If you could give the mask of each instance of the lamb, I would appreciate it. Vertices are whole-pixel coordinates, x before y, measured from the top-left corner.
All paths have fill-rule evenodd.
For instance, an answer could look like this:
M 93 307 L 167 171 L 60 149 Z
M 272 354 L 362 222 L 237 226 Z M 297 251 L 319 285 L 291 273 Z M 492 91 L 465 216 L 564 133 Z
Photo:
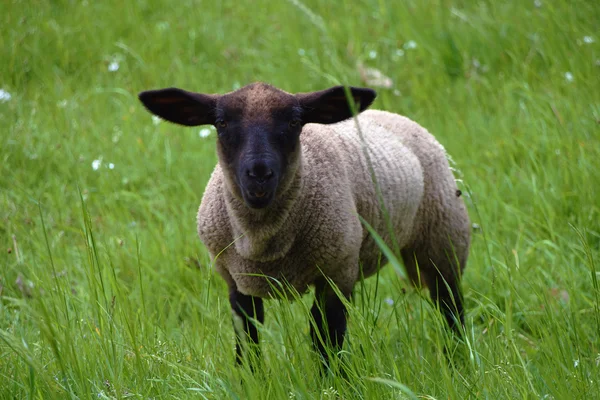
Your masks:
M 243 363 L 245 342 L 248 338 L 257 352 L 259 337 L 256 323 L 264 322 L 263 299 L 295 291 L 303 294 L 312 284 L 315 288 L 315 301 L 311 311 L 315 323 L 310 325 L 313 345 L 326 365 L 343 343 L 347 320 L 346 306 L 337 293 L 349 298 L 358 279 L 374 274 L 386 261 L 360 217 L 379 233 L 388 246 L 399 249 L 412 284 L 427 286 L 450 328 L 458 332 L 464 318 L 460 281 L 467 259 L 470 242 L 470 222 L 443 148 L 428 131 L 406 117 L 379 110 L 366 111 L 377 95 L 372 89 L 340 86 L 309 93 L 291 94 L 264 83 L 254 83 L 223 95 L 194 93 L 175 88 L 141 92 L 139 98 L 149 111 L 166 120 L 188 126 L 211 124 L 217 128 L 218 163 L 207 185 L 197 216 L 199 236 L 207 248 L 217 271 L 227 283 L 236 333 L 236 361 Z M 359 114 L 352 120 L 354 108 Z

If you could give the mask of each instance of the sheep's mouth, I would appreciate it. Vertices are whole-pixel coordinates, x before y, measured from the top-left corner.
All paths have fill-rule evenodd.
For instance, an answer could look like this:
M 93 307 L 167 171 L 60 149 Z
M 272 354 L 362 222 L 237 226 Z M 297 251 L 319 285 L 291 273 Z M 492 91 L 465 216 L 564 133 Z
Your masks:
M 273 196 L 273 192 L 265 191 L 246 191 L 244 197 L 245 202 L 250 208 L 254 208 L 258 209 L 267 207 L 271 203 Z

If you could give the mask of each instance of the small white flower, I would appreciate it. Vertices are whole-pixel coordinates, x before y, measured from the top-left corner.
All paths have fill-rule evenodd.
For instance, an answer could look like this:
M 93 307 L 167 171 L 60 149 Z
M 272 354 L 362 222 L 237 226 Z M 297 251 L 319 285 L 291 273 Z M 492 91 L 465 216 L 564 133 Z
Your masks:
M 385 303 L 391 306 L 394 304 L 394 300 L 390 298 L 387 298 L 383 301 L 387 302 Z
M 371 50 L 369 53 L 369 58 L 371 59 L 375 59 L 377 56 L 377 52 L 375 50 Z
M 109 64 L 108 69 L 108 71 L 113 72 L 117 71 L 119 68 L 119 63 L 117 61 L 113 61 Z
M 575 359 L 577 360 L 574 360 L 574 368 L 577 368 L 578 367 L 580 362 L 579 359 Z
M 156 24 L 156 28 L 160 31 L 166 31 L 168 30 L 170 26 L 169 22 L 165 21 L 162 21 Z
M 539 8 L 543 5 L 542 4 L 541 0 L 536 0 L 534 2 L 534 6 L 537 8 Z
M 572 73 L 570 72 L 565 72 L 564 76 L 565 78 L 568 82 L 572 82 L 574 79 L 574 77 Z
M 114 163 L 109 163 L 108 165 L 109 169 L 112 169 L 110 170 L 114 169 L 115 166 Z
M 199 135 L 201 138 L 205 138 L 209 136 L 212 132 L 209 128 L 204 128 L 199 131 Z
M 594 42 L 594 38 L 590 36 L 584 36 L 583 40 L 586 44 L 590 44 Z
M 413 40 L 410 40 L 404 44 L 404 49 L 413 49 L 417 47 L 417 43 Z
M 405 53 L 404 50 L 400 49 L 396 49 L 395 54 L 397 57 L 401 57 L 404 56 Z
M 152 122 L 154 126 L 156 126 L 161 122 L 161 118 L 155 115 L 153 115 L 152 118 Z
M 299 49 L 298 50 L 298 55 L 303 56 L 307 53 L 306 52 L 305 49 L 301 48 Z
M 95 171 L 99 169 L 101 167 L 102 163 L 102 158 L 97 159 L 93 160 L 92 165 L 93 170 Z
M 10 100 L 12 96 L 11 95 L 10 93 L 3 89 L 0 89 L 0 102 L 6 102 Z

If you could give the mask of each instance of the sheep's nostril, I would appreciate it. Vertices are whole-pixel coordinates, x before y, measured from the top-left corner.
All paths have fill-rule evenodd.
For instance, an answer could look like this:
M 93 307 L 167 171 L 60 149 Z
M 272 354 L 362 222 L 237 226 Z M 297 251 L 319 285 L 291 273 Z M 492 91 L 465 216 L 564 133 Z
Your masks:
M 253 179 L 258 183 L 264 183 L 270 179 L 274 176 L 274 171 L 267 167 L 259 166 L 247 170 L 246 173 L 248 177 Z
M 260 183 L 264 183 L 270 179 L 273 175 L 273 171 L 271 169 L 267 169 L 263 174 L 259 175 L 258 175 L 254 178 Z

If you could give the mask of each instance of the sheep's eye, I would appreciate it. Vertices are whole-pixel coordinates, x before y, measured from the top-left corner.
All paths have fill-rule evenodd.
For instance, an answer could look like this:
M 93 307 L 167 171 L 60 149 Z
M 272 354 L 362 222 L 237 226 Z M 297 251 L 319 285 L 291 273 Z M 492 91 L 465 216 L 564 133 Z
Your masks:
M 217 120 L 216 123 L 217 128 L 226 128 L 227 126 L 227 122 L 223 120 Z
M 294 128 L 300 125 L 300 120 L 296 119 L 294 119 L 289 122 L 289 127 Z

